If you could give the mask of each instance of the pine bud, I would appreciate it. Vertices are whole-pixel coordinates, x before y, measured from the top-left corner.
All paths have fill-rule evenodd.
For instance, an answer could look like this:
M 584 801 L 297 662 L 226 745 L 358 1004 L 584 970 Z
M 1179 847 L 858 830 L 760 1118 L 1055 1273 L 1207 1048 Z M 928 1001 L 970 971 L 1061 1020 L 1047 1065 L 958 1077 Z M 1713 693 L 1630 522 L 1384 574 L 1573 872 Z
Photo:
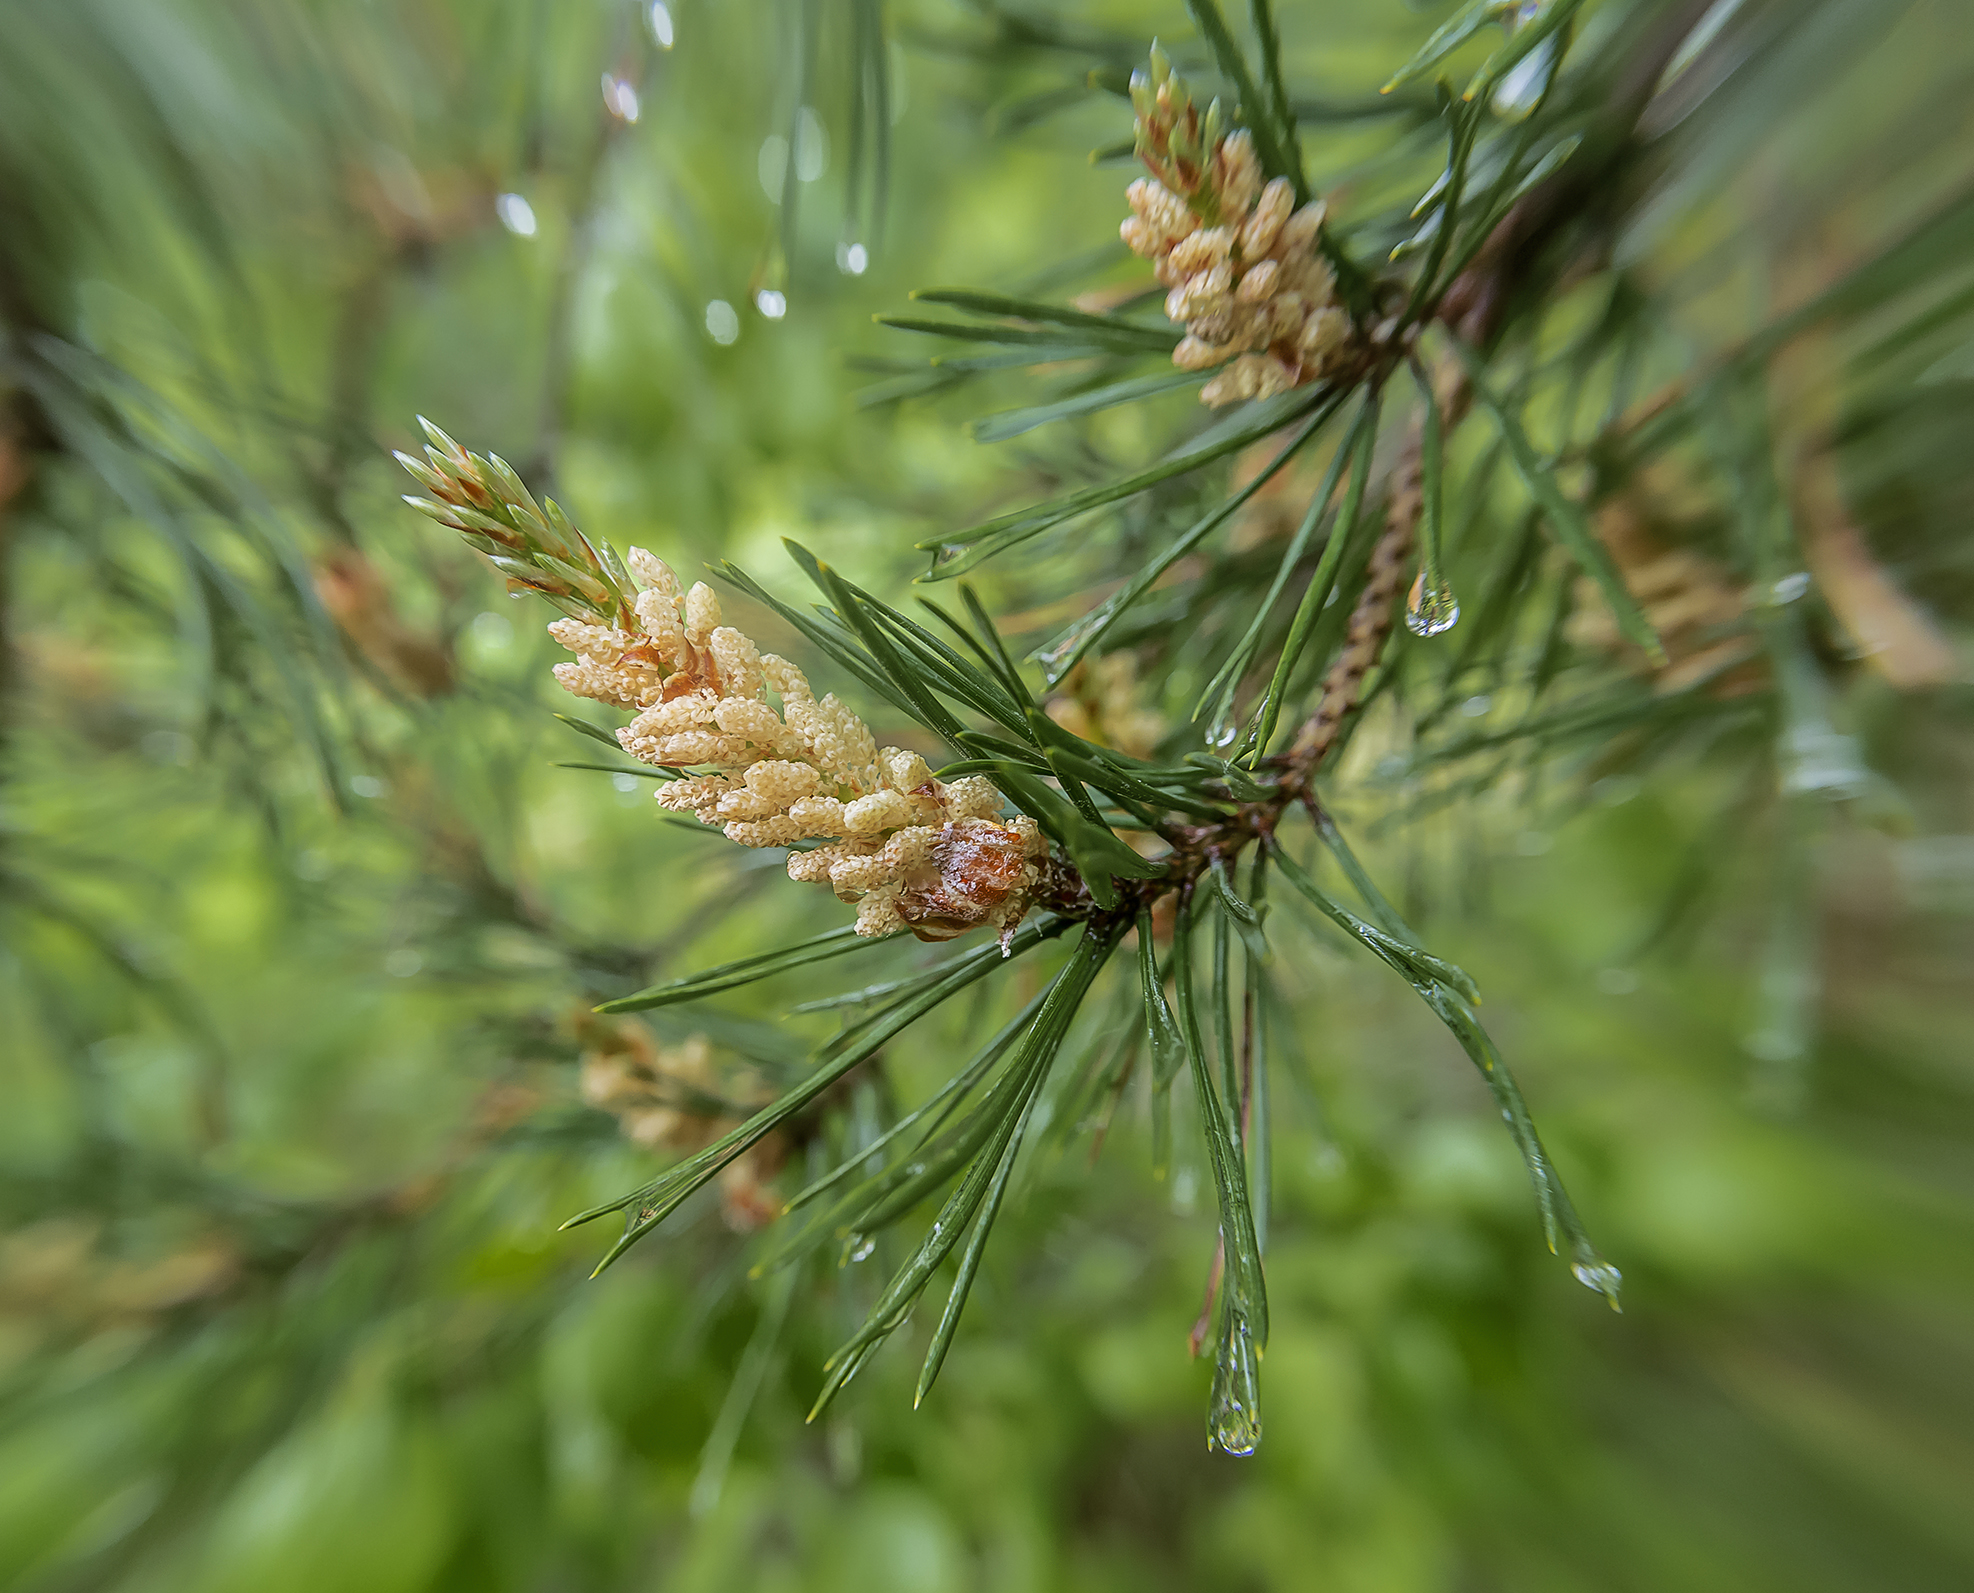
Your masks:
M 1047 844 L 1032 818 L 1001 818 L 1002 793 L 984 777 L 941 783 L 917 752 L 878 746 L 867 724 L 833 694 L 817 700 L 803 671 L 725 624 L 717 594 L 702 582 L 685 591 L 671 569 L 644 549 L 631 548 L 627 566 L 582 536 L 552 500 L 540 506 L 504 461 L 473 455 L 424 421 L 428 462 L 398 457 L 433 496 L 406 501 L 460 533 L 519 589 L 537 592 L 564 612 L 548 631 L 576 657 L 553 670 L 564 689 L 635 713 L 616 738 L 627 754 L 676 776 L 656 792 L 659 805 L 718 827 L 735 843 L 756 848 L 826 843 L 789 855 L 790 878 L 829 884 L 841 899 L 858 904 L 857 932 L 877 936 L 908 928 L 922 939 L 942 940 L 981 926 L 1009 936 L 1026 911 L 1047 859 Z
M 432 497 L 405 496 L 406 504 L 460 534 L 508 579 L 510 591 L 528 591 L 544 597 L 572 618 L 633 621 L 628 599 L 629 579 L 608 545 L 596 546 L 581 534 L 553 500 L 538 505 L 515 471 L 497 455 L 482 457 L 468 452 L 434 424 L 419 416 L 419 424 L 429 439 L 424 462 L 400 452 L 394 455 Z
M 1215 406 L 1274 394 L 1316 379 L 1337 363 L 1355 337 L 1349 314 L 1336 302 L 1334 276 L 1318 248 L 1325 207 L 1318 201 L 1295 209 L 1293 185 L 1279 177 L 1265 183 L 1250 133 L 1224 130 L 1218 101 L 1200 114 L 1187 86 L 1155 44 L 1149 69 L 1133 74 L 1131 96 L 1137 114 L 1136 150 L 1151 176 L 1131 183 L 1126 195 L 1134 215 L 1120 227 L 1124 243 L 1154 265 L 1156 277 L 1167 287 L 1166 314 L 1188 330 L 1172 357 L 1181 370 L 1228 366 L 1201 390 L 1202 402 Z

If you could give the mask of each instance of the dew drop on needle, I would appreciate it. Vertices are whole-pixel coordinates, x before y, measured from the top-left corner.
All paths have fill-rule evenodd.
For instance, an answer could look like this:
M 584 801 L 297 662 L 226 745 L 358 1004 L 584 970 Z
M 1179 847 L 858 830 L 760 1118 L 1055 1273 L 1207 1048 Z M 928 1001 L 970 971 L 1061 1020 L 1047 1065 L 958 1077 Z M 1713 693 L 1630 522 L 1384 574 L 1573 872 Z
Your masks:
M 1456 596 L 1442 575 L 1429 581 L 1429 571 L 1421 569 L 1408 595 L 1405 619 L 1406 626 L 1413 634 L 1423 637 L 1433 637 L 1449 631 L 1459 621 L 1460 609 Z
M 1261 1434 L 1257 1361 L 1252 1339 L 1245 1321 L 1235 1315 L 1224 1328 L 1216 1360 L 1209 1414 L 1209 1445 L 1233 1456 L 1251 1456 L 1259 1446 Z

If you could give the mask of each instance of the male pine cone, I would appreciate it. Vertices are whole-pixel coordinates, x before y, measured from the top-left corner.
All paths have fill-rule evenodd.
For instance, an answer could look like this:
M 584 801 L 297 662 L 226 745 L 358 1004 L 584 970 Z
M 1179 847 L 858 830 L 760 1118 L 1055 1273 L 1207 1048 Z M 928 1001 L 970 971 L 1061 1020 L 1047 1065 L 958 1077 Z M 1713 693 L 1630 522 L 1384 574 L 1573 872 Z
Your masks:
M 1314 379 L 1351 338 L 1352 320 L 1336 299 L 1334 273 L 1316 248 L 1326 208 L 1317 200 L 1296 209 L 1292 184 L 1280 176 L 1264 184 L 1252 137 L 1244 130 L 1223 132 L 1218 101 L 1201 114 L 1184 81 L 1154 46 L 1150 71 L 1134 73 L 1131 88 L 1137 115 L 1137 153 L 1152 175 L 1132 182 L 1126 194 L 1134 214 L 1120 225 L 1121 237 L 1135 253 L 1153 262 L 1157 279 L 1169 289 L 1165 314 L 1188 329 L 1172 358 L 1183 369 L 1225 367 L 1202 388 L 1201 401 L 1211 406 L 1269 397 Z
M 817 700 L 803 671 L 724 623 L 717 595 L 702 582 L 683 592 L 674 571 L 644 549 L 632 548 L 626 564 L 576 531 L 553 501 L 539 508 L 504 461 L 472 455 L 429 424 L 426 462 L 398 456 L 433 496 L 405 501 L 467 537 L 516 585 L 545 595 L 566 613 L 548 631 L 577 657 L 553 671 L 565 690 L 636 713 L 615 736 L 627 754 L 676 776 L 656 792 L 660 805 L 722 828 L 729 839 L 749 847 L 791 846 L 786 870 L 792 879 L 829 884 L 841 900 L 857 903 L 856 932 L 873 938 L 907 929 L 923 940 L 946 940 L 980 926 L 996 930 L 1006 945 L 1042 878 L 1049 848 L 1035 821 L 1021 814 L 1003 819 L 1001 791 L 983 776 L 940 782 L 919 753 L 878 745 L 862 719 L 831 693 Z

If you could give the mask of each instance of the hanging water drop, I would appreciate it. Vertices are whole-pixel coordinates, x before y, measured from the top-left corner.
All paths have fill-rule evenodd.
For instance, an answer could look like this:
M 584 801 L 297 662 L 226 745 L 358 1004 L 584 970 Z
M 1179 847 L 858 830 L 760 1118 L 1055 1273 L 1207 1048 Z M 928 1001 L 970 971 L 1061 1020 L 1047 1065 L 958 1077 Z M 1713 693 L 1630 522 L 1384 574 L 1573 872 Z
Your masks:
M 1449 631 L 1458 621 L 1460 613 L 1458 600 L 1443 575 L 1421 568 L 1408 597 L 1405 619 L 1406 626 L 1413 634 L 1423 637 L 1433 637 Z M 1429 583 L 1429 573 L 1434 577 Z
M 1261 1429 L 1258 1412 L 1235 1398 L 1217 1400 L 1213 1408 L 1212 1427 L 1212 1446 L 1231 1456 L 1244 1457 L 1254 1454 L 1260 1443 Z
M 1572 1272 L 1576 1279 L 1586 1287 L 1606 1295 L 1614 1310 L 1619 1308 L 1619 1291 L 1622 1280 L 1619 1268 L 1594 1256 L 1588 1259 L 1572 1263 Z
M 1254 1348 L 1245 1318 L 1236 1311 L 1230 1311 L 1216 1359 L 1209 1415 L 1209 1446 L 1233 1456 L 1253 1455 L 1261 1440 L 1258 1377 Z
M 1103 610 L 1099 610 L 1061 636 L 1053 647 L 1032 654 L 1043 667 L 1046 682 L 1052 686 L 1058 684 L 1074 666 L 1081 650 L 1095 628 L 1101 624 L 1106 616 Z
M 509 192 L 500 195 L 495 202 L 496 212 L 501 224 L 516 237 L 533 238 L 539 229 L 535 212 L 525 197 L 517 193 Z
M 635 86 L 629 80 L 607 72 L 601 79 L 602 97 L 606 108 L 611 116 L 626 124 L 637 124 L 641 113 L 640 99 Z
M 704 315 L 705 328 L 709 336 L 721 346 L 730 346 L 739 338 L 741 328 L 738 313 L 730 303 L 722 299 L 714 299 L 707 304 Z
M 861 1262 L 869 1258 L 875 1251 L 875 1241 L 872 1236 L 860 1233 L 852 1233 L 846 1242 L 846 1251 L 848 1260 L 853 1263 Z

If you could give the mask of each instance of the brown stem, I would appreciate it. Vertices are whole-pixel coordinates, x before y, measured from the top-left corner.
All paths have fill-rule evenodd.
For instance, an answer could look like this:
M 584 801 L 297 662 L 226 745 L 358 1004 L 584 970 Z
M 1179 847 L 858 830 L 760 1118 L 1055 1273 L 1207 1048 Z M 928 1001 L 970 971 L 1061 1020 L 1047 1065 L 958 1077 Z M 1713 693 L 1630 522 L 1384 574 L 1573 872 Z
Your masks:
M 1189 1348 L 1191 1357 L 1196 1359 L 1201 1355 L 1205 1342 L 1211 1331 L 1213 1313 L 1225 1265 L 1225 1241 L 1223 1230 L 1218 1238 L 1207 1281 L 1202 1309 L 1189 1335 Z
M 1326 676 L 1317 708 L 1301 728 L 1288 756 L 1290 769 L 1283 783 L 1292 798 L 1306 791 L 1308 782 L 1338 739 L 1348 717 L 1361 700 L 1365 682 L 1378 663 L 1391 630 L 1396 598 L 1403 583 L 1424 507 L 1423 416 L 1412 423 L 1403 452 L 1392 473 L 1385 530 L 1371 556 L 1364 585 L 1349 620 L 1344 648 Z M 1432 377 L 1447 436 L 1460 423 L 1471 403 L 1472 387 L 1457 362 L 1441 361 Z
M 1350 615 L 1344 647 L 1324 678 L 1318 706 L 1299 731 L 1289 753 L 1291 769 L 1288 779 L 1299 787 L 1307 783 L 1337 740 L 1348 716 L 1361 698 L 1364 683 L 1379 659 L 1392 624 L 1394 603 L 1403 581 L 1423 507 L 1421 429 L 1415 424 L 1393 478 L 1385 529 L 1373 551 L 1362 590 Z

